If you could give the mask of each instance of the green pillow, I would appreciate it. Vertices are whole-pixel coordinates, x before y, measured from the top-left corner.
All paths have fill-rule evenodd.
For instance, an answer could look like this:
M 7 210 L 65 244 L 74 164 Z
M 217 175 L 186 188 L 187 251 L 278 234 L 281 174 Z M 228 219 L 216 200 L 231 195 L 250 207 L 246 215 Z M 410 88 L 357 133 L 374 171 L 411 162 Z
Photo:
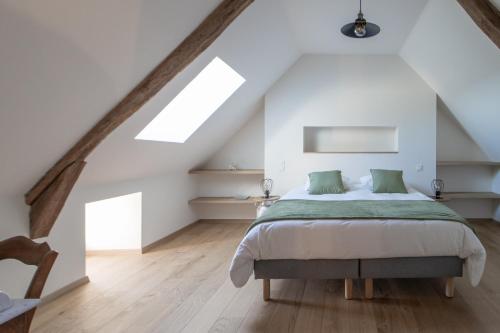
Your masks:
M 344 193 L 345 191 L 344 187 L 342 182 L 341 171 L 337 170 L 332 171 L 316 172 L 309 173 L 309 179 L 310 183 L 308 192 L 311 194 L 335 194 Z
M 371 173 L 373 182 L 373 193 L 408 193 L 406 188 L 402 177 L 403 173 L 401 170 L 391 170 L 371 169 Z

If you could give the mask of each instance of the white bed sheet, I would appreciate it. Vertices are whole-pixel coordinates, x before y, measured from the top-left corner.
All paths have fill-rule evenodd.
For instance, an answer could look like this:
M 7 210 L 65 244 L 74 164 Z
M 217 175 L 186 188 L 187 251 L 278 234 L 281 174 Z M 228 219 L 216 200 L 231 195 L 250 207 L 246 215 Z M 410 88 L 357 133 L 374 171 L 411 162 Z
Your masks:
M 283 196 L 282 195 L 281 200 L 305 200 L 328 201 L 338 201 L 361 200 L 428 200 L 432 201 L 432 199 L 420 192 L 410 187 L 407 189 L 408 193 L 407 194 L 399 193 L 374 193 L 365 187 L 357 185 L 345 193 L 337 194 L 310 195 L 303 187 L 298 187 L 291 190 Z
M 263 223 L 255 227 L 243 238 L 236 251 L 230 267 L 230 277 L 235 287 L 243 287 L 253 272 L 253 261 L 268 259 L 349 259 L 442 256 L 458 256 L 465 259 L 465 271 L 473 287 L 478 284 L 482 276 L 486 259 L 486 251 L 473 231 L 465 225 L 454 221 L 431 220 L 420 221 L 410 220 L 357 220 L 336 219 L 332 220 L 293 220 Z M 411 188 L 408 194 L 375 194 L 367 189 L 359 188 L 342 194 L 310 195 L 302 188 L 294 188 L 280 199 L 283 200 L 301 199 L 306 200 L 433 200 Z

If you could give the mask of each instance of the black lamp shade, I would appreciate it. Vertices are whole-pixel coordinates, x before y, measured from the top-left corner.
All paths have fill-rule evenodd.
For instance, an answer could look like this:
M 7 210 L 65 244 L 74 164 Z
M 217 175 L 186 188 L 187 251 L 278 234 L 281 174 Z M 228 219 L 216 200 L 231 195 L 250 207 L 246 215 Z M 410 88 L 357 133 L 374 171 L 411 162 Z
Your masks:
M 380 31 L 380 27 L 377 25 L 373 23 L 367 22 L 365 28 L 367 33 L 363 36 L 359 36 L 355 34 L 355 23 L 353 22 L 354 23 L 349 23 L 345 25 L 341 28 L 341 32 L 345 35 L 349 37 L 356 38 L 364 38 L 371 37 L 377 35 Z

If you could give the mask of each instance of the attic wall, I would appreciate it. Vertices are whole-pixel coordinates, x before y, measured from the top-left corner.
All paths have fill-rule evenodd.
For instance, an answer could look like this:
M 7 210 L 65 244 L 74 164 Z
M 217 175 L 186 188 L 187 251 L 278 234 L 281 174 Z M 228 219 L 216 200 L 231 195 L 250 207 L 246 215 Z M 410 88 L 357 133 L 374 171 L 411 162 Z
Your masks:
M 495 170 L 488 166 L 442 166 L 437 168 L 436 177 L 445 181 L 445 192 L 491 192 L 495 175 Z M 480 199 L 465 199 L 459 200 L 457 199 L 444 203 L 448 206 L 453 209 L 466 218 L 492 218 L 496 204 L 494 200 Z
M 235 135 L 228 139 L 222 148 L 214 154 L 204 166 L 207 168 L 222 169 L 228 168 L 230 163 L 235 163 L 239 168 L 246 169 L 256 169 L 264 167 L 264 107 L 262 104 L 258 111 L 239 129 Z
M 268 88 L 295 62 L 299 55 L 293 44 L 286 22 L 280 12 L 281 8 L 277 2 L 256 1 L 242 13 L 240 17 L 201 55 L 151 100 L 137 113 L 108 137 L 90 157 L 83 180 L 87 184 L 94 184 L 125 181 L 132 178 L 143 178 L 161 174 L 174 170 L 178 171 L 192 168 L 207 160 L 261 107 L 263 97 Z M 246 79 L 245 83 L 183 144 L 134 140 L 135 136 L 216 56 L 220 58 Z M 195 5 L 191 10 L 197 10 Z M 254 25 L 257 20 L 259 25 Z
M 97 0 L 75 1 L 53 0 L 43 1 L 27 0 L 23 1 L 1 1 L 0 6 L 0 37 L 4 46 L 0 50 L 0 142 L 0 151 L 3 161 L 0 171 L 1 191 L 21 195 L 33 185 L 53 163 L 63 155 L 68 148 L 117 103 L 185 37 L 218 4 L 218 0 L 199 1 L 193 0 L 154 1 L 112 0 L 104 2 Z
M 338 169 L 345 175 L 353 179 L 369 174 L 371 168 L 403 169 L 406 182 L 424 192 L 429 192 L 429 184 L 435 176 L 436 154 L 436 94 L 409 66 L 397 56 L 363 56 L 305 55 L 276 83 L 266 96 L 265 131 L 265 154 L 266 176 L 274 179 L 277 193 L 282 194 L 295 186 L 303 186 L 306 174 L 312 171 Z M 397 126 L 399 133 L 399 153 L 303 153 L 303 126 Z M 416 166 L 423 164 L 423 170 L 418 172 Z
M 129 91 L 218 4 L 218 0 L 199 1 L 193 0 L 152 1 L 112 0 L 103 2 L 98 0 L 74 1 L 55 0 L 41 1 L 34 0 L 8 1 L 0 2 L 0 36 L 3 46 L 0 51 L 0 157 L 0 239 L 18 235 L 29 235 L 28 207 L 24 204 L 23 195 L 66 150 Z M 44 289 L 45 295 L 85 276 L 84 213 L 80 180 L 67 202 L 48 239 L 49 245 L 60 253 Z M 0 288 L 18 297 L 23 296 L 31 276 L 29 269 L 19 264 L 0 262 Z M 114 173 L 101 164 L 97 170 Z
M 69 196 L 65 207 L 58 218 L 58 222 L 65 221 L 65 223 L 56 223 L 51 232 L 50 237 L 36 240 L 40 242 L 47 241 L 52 249 L 60 253 L 49 276 L 43 292 L 46 295 L 85 276 L 85 248 L 84 209 L 81 193 L 76 189 Z M 23 204 L 22 196 L 6 196 L 0 198 L 0 209 L 2 221 L 0 225 L 0 234 L 2 239 L 16 235 L 29 235 L 28 225 L 28 207 Z M 17 298 L 23 298 L 29 283 L 34 269 L 18 262 L 8 261 L 0 261 L 0 285 L 2 290 Z
M 500 115 L 498 107 L 500 103 L 500 51 L 476 25 L 456 1 L 429 0 L 420 17 L 400 52 L 402 58 L 431 86 L 442 99 L 454 116 L 491 160 L 500 161 L 500 148 L 498 137 L 500 130 Z
M 85 203 L 101 200 L 137 192 L 142 192 L 142 248 L 197 220 L 197 215 L 188 204 L 189 199 L 195 197 L 197 192 L 195 180 L 184 171 L 174 172 L 160 176 L 99 186 L 83 187 L 77 184 L 70 196 L 50 235 L 48 240 L 52 248 L 59 252 L 59 256 L 51 272 L 50 277 L 44 289 L 43 295 L 49 294 L 85 276 Z M 16 297 L 23 297 L 29 282 L 31 269 L 17 263 L 0 261 L 0 284 L 3 290 Z M 1 223 L 0 228 L 0 235 L 28 233 L 24 228 L 19 230 L 13 229 L 14 225 Z M 13 209 L 2 209 L 4 213 Z M 16 201 L 9 204 L 15 205 Z M 6 202 L 2 199 L 0 203 Z M 17 204 L 23 202 L 19 200 Z
M 141 246 L 144 247 L 166 236 L 187 225 L 196 221 L 197 217 L 188 204 L 189 199 L 193 198 L 196 194 L 197 187 L 195 181 L 184 171 L 177 172 L 169 172 L 163 175 L 150 177 L 122 182 L 106 184 L 77 189 L 75 192 L 80 194 L 80 199 L 79 204 L 83 206 L 87 203 L 138 192 L 142 192 L 142 235 Z M 59 221 L 62 224 L 70 223 L 68 217 L 63 220 Z M 78 211 L 73 211 L 74 216 L 76 217 L 81 213 Z
M 440 99 L 438 99 L 437 108 L 437 160 L 446 161 L 482 161 L 489 160 L 487 156 L 465 131 Z M 436 177 L 444 180 L 445 184 L 445 191 L 452 192 L 470 191 L 483 192 L 498 191 L 499 189 L 495 189 L 495 176 L 496 170 L 488 166 L 438 166 L 437 169 Z M 467 218 L 490 218 L 494 215 L 494 211 L 497 207 L 495 201 L 482 199 L 474 200 L 469 199 L 465 200 L 454 200 L 444 203 L 448 206 Z
M 122 98 L 215 8 L 221 0 L 184 0 L 156 1 L 143 0 L 77 1 L 51 0 L 41 2 L 36 0 L 16 1 L 8 0 L 0 3 L 0 36 L 3 46 L 0 50 L 0 157 L 0 238 L 28 234 L 28 207 L 23 204 L 23 195 L 64 152 Z M 166 236 L 195 217 L 186 203 L 196 194 L 191 193 L 192 177 L 187 175 L 187 170 L 208 159 L 257 110 L 266 90 L 299 56 L 288 31 L 286 20 L 279 15 L 280 5 L 257 0 L 236 20 L 214 44 L 181 73 L 141 110 L 109 136 L 91 155 L 79 181 L 48 240 L 52 247 L 61 253 L 49 278 L 45 294 L 64 286 L 85 274 L 83 223 L 83 202 L 99 200 L 124 188 L 151 193 L 159 200 L 151 202 L 157 219 L 150 230 L 143 230 L 143 242 L 147 243 Z M 248 80 L 184 145 L 133 140 L 141 129 L 215 57 L 219 56 Z M 4 272 L 15 272 L 0 265 L 0 286 L 9 292 L 24 290 L 18 282 L 30 276 L 22 272 L 10 280 Z M 171 218 L 162 220 L 166 208 L 172 209 Z M 175 210 L 178 204 L 183 210 Z
M 487 156 L 465 131 L 458 121 L 454 117 L 444 104 L 438 98 L 437 109 L 437 161 L 482 161 L 489 160 Z
M 263 105 L 262 108 L 258 111 L 239 129 L 235 135 L 231 137 L 221 149 L 212 156 L 208 162 L 202 166 L 206 168 L 223 169 L 227 169 L 230 163 L 235 163 L 240 169 L 264 169 L 264 114 Z M 217 176 L 193 175 L 198 185 L 198 196 L 225 196 L 244 195 L 253 196 L 262 195 L 259 184 L 262 176 L 258 175 L 238 176 L 227 175 Z M 197 205 L 195 209 L 200 219 L 253 219 L 256 215 L 256 208 L 252 205 L 227 205 L 222 208 L 217 205 Z
M 500 115 L 498 107 L 500 103 L 500 52 L 490 39 L 479 29 L 459 4 L 455 1 L 429 0 L 421 15 L 400 52 L 402 58 L 437 92 L 443 102 L 437 106 L 447 112 L 438 114 L 438 159 L 463 160 L 500 160 L 500 147 L 498 133 L 500 133 Z M 500 193 L 498 170 L 493 170 L 487 167 L 447 167 L 438 169 L 438 177 L 444 178 L 447 191 L 492 191 Z M 498 200 L 453 200 L 446 204 L 466 217 L 481 218 L 494 218 L 500 222 L 500 205 Z

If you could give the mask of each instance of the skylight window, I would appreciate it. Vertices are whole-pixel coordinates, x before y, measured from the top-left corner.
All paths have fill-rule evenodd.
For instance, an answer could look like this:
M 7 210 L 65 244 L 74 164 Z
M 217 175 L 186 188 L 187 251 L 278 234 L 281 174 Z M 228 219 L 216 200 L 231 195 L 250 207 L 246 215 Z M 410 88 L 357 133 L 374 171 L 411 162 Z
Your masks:
M 134 139 L 184 143 L 244 82 L 246 80 L 217 56 L 149 123 Z

